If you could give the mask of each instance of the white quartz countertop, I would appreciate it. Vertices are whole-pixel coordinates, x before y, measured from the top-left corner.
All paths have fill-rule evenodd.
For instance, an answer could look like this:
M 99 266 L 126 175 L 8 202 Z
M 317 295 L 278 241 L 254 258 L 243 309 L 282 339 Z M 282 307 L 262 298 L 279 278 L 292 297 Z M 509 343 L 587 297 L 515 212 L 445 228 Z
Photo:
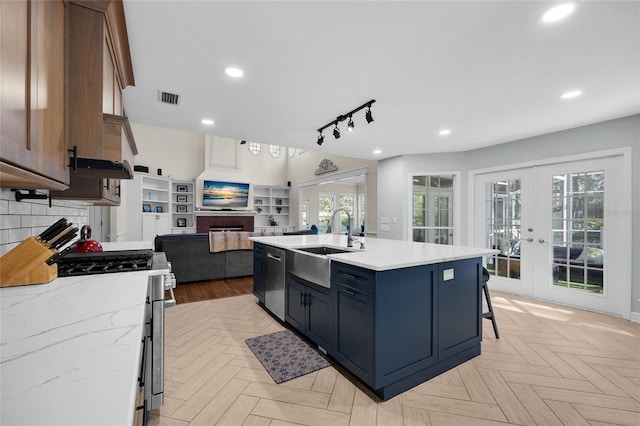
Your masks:
M 498 253 L 496 250 L 472 247 L 445 245 L 375 238 L 365 238 L 365 250 L 360 249 L 356 243 L 349 253 L 327 255 L 330 259 L 357 266 L 377 271 L 381 271 L 435 263 L 485 256 Z M 312 246 L 325 246 L 346 249 L 347 239 L 346 235 L 330 234 L 318 234 L 316 235 L 301 235 L 279 236 L 251 237 L 250 240 L 280 248 L 292 250 Z M 354 237 L 359 241 L 363 237 Z
M 131 425 L 134 417 L 141 346 L 149 271 L 58 278 L 47 284 L 0 288 L 0 425 Z

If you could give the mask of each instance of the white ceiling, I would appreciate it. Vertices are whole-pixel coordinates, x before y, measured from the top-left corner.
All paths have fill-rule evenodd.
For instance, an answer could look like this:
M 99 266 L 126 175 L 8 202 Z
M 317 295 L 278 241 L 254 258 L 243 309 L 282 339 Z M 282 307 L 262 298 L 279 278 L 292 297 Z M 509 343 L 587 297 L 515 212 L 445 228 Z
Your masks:
M 252 1 L 158 1 L 124 0 L 136 84 L 124 92 L 125 112 L 133 122 L 368 159 L 379 159 L 403 154 L 463 151 L 640 113 L 640 2 L 581 1 L 575 12 L 562 22 L 543 24 L 540 18 L 554 1 Z M 373 98 L 374 123 L 366 124 L 363 110 L 354 116 L 355 132 L 346 133 L 346 122 L 341 123 L 342 138 L 335 140 L 328 127 L 322 147 L 317 146 L 317 129 Z M 181 95 L 178 107 L 158 103 L 159 89 Z M 244 78 L 233 80 L 222 72 L 230 64 L 244 69 Z M 584 95 L 571 100 L 560 100 L 560 94 L 578 88 Z M 200 123 L 204 117 L 216 120 L 212 128 Z M 444 137 L 437 134 L 444 127 L 453 132 Z M 381 155 L 371 154 L 375 148 L 383 150 Z

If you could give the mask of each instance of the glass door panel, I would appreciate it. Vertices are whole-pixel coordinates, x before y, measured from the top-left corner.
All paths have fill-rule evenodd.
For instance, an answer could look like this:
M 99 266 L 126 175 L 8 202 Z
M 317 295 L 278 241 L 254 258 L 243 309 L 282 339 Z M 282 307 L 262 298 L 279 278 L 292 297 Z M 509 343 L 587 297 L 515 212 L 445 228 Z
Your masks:
M 475 191 L 476 217 L 475 244 L 500 251 L 495 255 L 487 257 L 485 266 L 489 272 L 492 287 L 496 289 L 526 295 L 533 295 L 533 254 L 532 237 L 533 225 L 530 210 L 533 168 L 519 170 L 489 173 L 476 176 Z
M 552 263 L 553 285 L 574 290 L 602 294 L 603 290 L 604 254 L 602 233 L 604 225 L 604 204 L 605 172 L 601 170 L 593 171 L 552 175 L 552 207 L 551 211 L 552 221 Z

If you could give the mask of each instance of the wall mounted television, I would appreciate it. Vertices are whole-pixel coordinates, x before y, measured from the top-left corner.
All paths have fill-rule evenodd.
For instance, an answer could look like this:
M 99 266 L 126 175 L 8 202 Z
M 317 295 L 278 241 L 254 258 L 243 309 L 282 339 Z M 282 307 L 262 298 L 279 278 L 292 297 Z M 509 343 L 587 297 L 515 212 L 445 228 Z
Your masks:
M 202 182 L 202 195 L 200 199 L 200 207 L 205 210 L 247 210 L 251 209 L 250 201 L 251 199 L 251 184 L 246 182 L 234 182 L 204 179 Z

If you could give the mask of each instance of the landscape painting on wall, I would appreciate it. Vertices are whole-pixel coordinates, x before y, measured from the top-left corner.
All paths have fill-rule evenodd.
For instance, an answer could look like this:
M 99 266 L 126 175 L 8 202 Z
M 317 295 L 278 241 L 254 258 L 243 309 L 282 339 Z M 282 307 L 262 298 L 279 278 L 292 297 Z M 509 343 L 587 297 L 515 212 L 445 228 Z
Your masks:
M 250 190 L 250 183 L 227 182 L 221 181 L 203 180 L 203 193 L 202 204 L 203 208 L 218 209 L 245 209 L 249 208 Z

